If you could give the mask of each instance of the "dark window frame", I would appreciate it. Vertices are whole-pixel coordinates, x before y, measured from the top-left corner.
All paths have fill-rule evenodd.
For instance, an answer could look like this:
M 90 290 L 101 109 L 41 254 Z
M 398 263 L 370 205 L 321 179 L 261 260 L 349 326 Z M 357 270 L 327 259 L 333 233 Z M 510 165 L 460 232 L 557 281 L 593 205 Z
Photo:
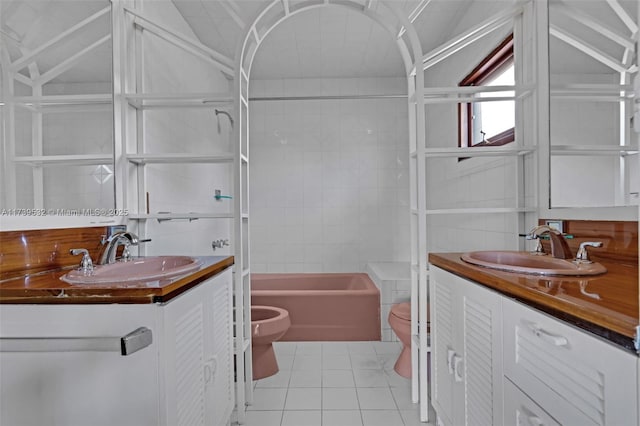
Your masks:
M 506 37 L 480 64 L 459 83 L 459 86 L 479 86 L 486 82 L 506 68 L 510 66 L 514 62 L 513 33 Z M 515 129 L 511 128 L 496 135 L 492 135 L 484 141 L 476 144 L 472 144 L 473 125 L 473 118 L 472 103 L 458 103 L 458 147 L 500 146 L 515 141 Z

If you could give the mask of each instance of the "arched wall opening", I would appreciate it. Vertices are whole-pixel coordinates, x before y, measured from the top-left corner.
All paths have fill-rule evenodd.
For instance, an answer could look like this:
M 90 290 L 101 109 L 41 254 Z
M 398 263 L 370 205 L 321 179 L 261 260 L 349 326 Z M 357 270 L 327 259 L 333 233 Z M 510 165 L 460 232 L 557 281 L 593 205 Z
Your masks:
M 411 244 L 409 216 L 409 150 L 415 143 L 415 104 L 406 101 L 414 92 L 417 78 L 412 72 L 416 58 L 421 59 L 420 44 L 411 25 L 403 16 L 380 4 L 375 11 L 358 1 L 308 2 L 292 11 L 287 9 L 277 0 L 265 9 L 250 28 L 237 55 L 237 80 L 240 99 L 237 112 L 240 166 L 239 187 L 249 191 L 240 201 L 240 210 L 248 213 L 249 197 L 251 201 L 251 225 L 247 221 L 240 224 L 243 242 L 251 232 L 251 260 L 243 259 L 253 272 L 362 272 L 370 261 L 409 261 Z M 400 78 L 295 78 L 258 80 L 250 76 L 254 65 L 259 63 L 263 42 L 296 17 L 317 8 L 341 9 L 346 13 L 360 13 L 374 21 L 394 38 L 404 26 L 404 36 L 397 38 L 397 59 L 404 67 L 404 76 Z M 411 297 L 408 288 L 398 292 L 398 297 Z M 251 175 L 248 170 L 249 144 L 251 148 Z

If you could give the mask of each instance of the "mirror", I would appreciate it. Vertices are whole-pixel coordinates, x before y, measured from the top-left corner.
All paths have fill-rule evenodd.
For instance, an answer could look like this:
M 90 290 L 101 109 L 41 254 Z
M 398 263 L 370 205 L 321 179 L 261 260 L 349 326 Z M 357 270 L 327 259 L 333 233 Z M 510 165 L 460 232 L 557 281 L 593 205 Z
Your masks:
M 25 0 L 3 0 L 0 5 L 2 101 L 0 111 L 2 115 L 2 183 L 0 191 L 0 208 L 10 215 L 23 216 L 88 215 L 98 209 L 113 209 L 115 205 L 113 123 L 111 13 L 111 2 L 107 0 L 37 2 Z
M 604 207 L 637 205 L 639 200 L 640 178 L 638 167 L 638 136 L 633 130 L 634 100 L 632 86 L 638 72 L 637 45 L 634 39 L 637 30 L 638 0 L 596 0 L 587 2 L 583 0 L 549 0 L 550 129 L 550 207 Z

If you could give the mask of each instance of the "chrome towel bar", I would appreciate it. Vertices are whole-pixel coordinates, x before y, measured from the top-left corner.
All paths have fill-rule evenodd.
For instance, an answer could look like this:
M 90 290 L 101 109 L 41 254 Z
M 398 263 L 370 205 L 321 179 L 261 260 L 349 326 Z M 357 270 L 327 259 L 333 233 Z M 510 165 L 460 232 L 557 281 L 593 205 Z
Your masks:
M 140 327 L 135 330 L 122 337 L 0 337 L 0 352 L 73 352 L 88 351 L 111 352 L 119 352 L 123 356 L 130 355 L 150 345 L 153 340 L 151 330 L 145 327 Z

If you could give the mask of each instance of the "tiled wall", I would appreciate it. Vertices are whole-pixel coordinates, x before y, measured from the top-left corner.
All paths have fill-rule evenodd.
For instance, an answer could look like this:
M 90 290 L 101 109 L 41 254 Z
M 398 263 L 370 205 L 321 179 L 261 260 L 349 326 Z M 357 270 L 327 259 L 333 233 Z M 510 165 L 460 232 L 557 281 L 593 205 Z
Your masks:
M 407 100 L 399 99 L 356 100 L 254 101 L 250 103 L 250 129 L 251 265 L 253 272 L 361 272 L 369 261 L 409 260 L 408 151 Z M 250 92 L 251 97 L 272 96 L 398 94 L 406 94 L 406 81 L 402 79 L 289 79 L 251 81 Z
M 167 212 L 180 213 L 197 212 L 218 213 L 231 212 L 233 200 L 215 201 L 214 190 L 221 189 L 223 194 L 231 193 L 232 164 L 153 164 L 145 166 L 150 213 Z M 220 132 L 218 132 L 218 121 L 212 108 L 188 109 L 184 108 L 152 110 L 144 112 L 145 151 L 152 153 L 206 153 L 230 152 L 231 127 L 227 117 L 220 115 Z M 230 82 L 213 66 L 149 33 L 144 35 L 144 91 L 148 93 L 221 93 L 230 91 Z M 146 255 L 169 254 L 201 255 L 230 254 L 234 250 L 231 246 L 213 251 L 210 244 L 214 240 L 231 238 L 231 219 L 199 219 L 194 221 L 182 220 L 162 221 L 146 220 L 146 230 L 139 226 L 138 231 L 153 240 L 145 245 Z M 144 11 L 151 18 L 191 38 L 196 38 L 172 2 L 143 2 Z M 129 221 L 129 227 L 136 227 L 136 221 Z

